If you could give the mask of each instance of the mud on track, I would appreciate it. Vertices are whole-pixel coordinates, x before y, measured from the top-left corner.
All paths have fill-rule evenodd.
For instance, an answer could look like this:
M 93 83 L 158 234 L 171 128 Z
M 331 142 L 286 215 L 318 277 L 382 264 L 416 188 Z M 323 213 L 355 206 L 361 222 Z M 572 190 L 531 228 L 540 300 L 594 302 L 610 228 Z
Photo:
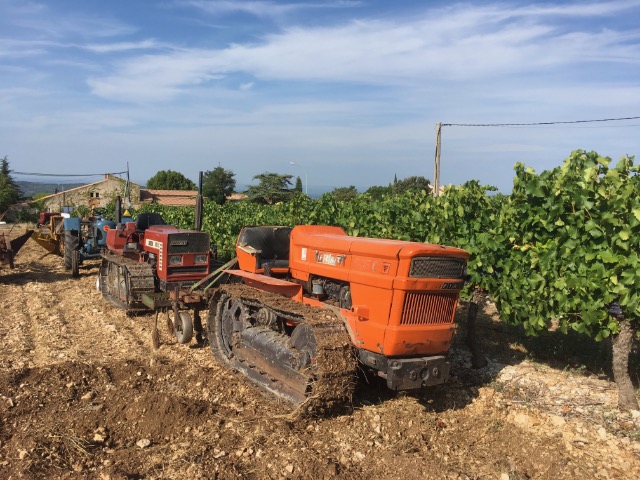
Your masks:
M 574 375 L 549 367 L 489 352 L 490 366 L 480 371 L 470 370 L 464 342 L 455 342 L 452 382 L 416 395 L 394 395 L 377 383 L 358 385 L 352 406 L 330 417 L 291 421 L 289 406 L 269 397 L 235 373 L 226 370 L 214 360 L 210 351 L 176 344 L 166 331 L 161 331 L 161 348 L 154 351 L 151 338 L 152 315 L 130 317 L 106 303 L 95 289 L 97 264 L 82 266 L 80 279 L 73 279 L 63 269 L 61 258 L 45 254 L 42 248 L 30 240 L 16 258 L 16 270 L 0 270 L 0 299 L 4 321 L 0 323 L 0 478 L 385 478 L 509 478 L 513 479 L 640 478 L 640 426 L 630 413 L 620 414 L 614 410 L 616 390 L 608 380 Z M 578 416 L 576 394 L 598 406 Z M 482 321 L 492 325 L 496 322 L 487 315 Z M 504 338 L 503 353 L 508 350 L 509 338 Z

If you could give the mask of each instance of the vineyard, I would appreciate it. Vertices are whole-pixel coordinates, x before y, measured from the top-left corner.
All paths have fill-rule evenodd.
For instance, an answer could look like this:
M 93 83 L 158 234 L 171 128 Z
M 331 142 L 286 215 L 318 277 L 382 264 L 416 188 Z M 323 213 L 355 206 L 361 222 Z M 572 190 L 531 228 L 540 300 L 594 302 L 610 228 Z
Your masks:
M 502 319 L 512 324 L 522 324 L 530 335 L 553 327 L 565 332 L 572 330 L 602 340 L 615 333 L 623 345 L 613 354 L 622 361 L 617 372 L 618 379 L 626 375 L 626 361 L 640 317 L 640 170 L 631 157 L 625 157 L 616 164 L 594 152 L 574 151 L 561 167 L 538 174 L 521 164 L 517 164 L 513 190 L 510 196 L 495 193 L 494 189 L 472 181 L 457 187 L 448 187 L 443 195 L 435 198 L 424 192 L 392 196 L 376 201 L 363 194 L 348 202 L 338 202 L 328 193 L 316 201 L 302 195 L 290 202 L 273 205 L 260 205 L 249 203 L 205 204 L 203 230 L 210 232 L 222 258 L 231 256 L 239 230 L 244 225 L 275 225 L 320 224 L 341 226 L 351 235 L 409 240 L 451 245 L 470 251 L 468 298 L 475 288 L 486 292 L 497 305 Z M 188 228 L 194 224 L 193 211 L 153 205 L 146 208 L 161 213 L 169 223 Z M 623 405 L 638 408 L 628 377 L 623 387 Z
M 33 241 L 26 244 L 15 270 L 1 272 L 0 296 L 8 321 L 0 326 L 3 343 L 0 367 L 0 478 L 369 478 L 545 478 L 640 478 L 640 412 L 637 407 L 638 355 L 633 349 L 640 316 L 638 260 L 640 224 L 639 169 L 629 157 L 615 163 L 594 153 L 574 152 L 561 167 L 538 174 L 518 164 L 512 193 L 505 196 L 475 182 L 448 189 L 436 199 L 421 191 L 374 200 L 365 194 L 341 203 L 328 194 L 317 200 L 301 196 L 290 202 L 267 206 L 250 203 L 205 204 L 203 222 L 222 258 L 232 256 L 235 240 L 242 225 L 337 224 L 353 235 L 414 240 L 458 246 L 471 252 L 466 299 L 455 314 L 459 330 L 451 350 L 452 378 L 448 383 L 413 394 L 395 394 L 373 382 L 360 382 L 347 413 L 293 421 L 285 404 L 270 397 L 215 361 L 208 349 L 188 348 L 163 329 L 159 350 L 152 347 L 153 315 L 130 316 L 108 304 L 95 289 L 95 265 L 84 265 L 79 278 L 72 279 L 57 257 L 44 255 Z M 167 223 L 193 228 L 194 211 L 150 205 L 144 209 L 161 213 Z M 472 329 L 478 332 L 479 350 L 489 363 L 475 369 L 475 355 L 464 339 Z M 611 362 L 618 389 L 610 383 Z

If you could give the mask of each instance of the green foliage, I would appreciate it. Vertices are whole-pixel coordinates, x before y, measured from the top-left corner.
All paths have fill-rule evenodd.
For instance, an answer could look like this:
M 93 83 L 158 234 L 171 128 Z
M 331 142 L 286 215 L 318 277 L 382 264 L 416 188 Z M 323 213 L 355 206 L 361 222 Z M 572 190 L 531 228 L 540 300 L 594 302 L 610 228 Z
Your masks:
M 418 192 L 423 191 L 430 192 L 430 184 L 429 180 L 422 176 L 412 176 L 401 180 L 395 180 L 392 186 L 392 190 L 393 194 L 401 194 L 409 191 Z
M 331 194 L 337 201 L 350 201 L 354 199 L 358 194 L 358 192 L 355 186 L 352 185 L 348 187 L 340 187 L 334 188 Z
M 290 189 L 292 175 L 283 175 L 275 173 L 266 172 L 255 176 L 252 178 L 259 181 L 259 185 L 250 186 L 246 192 L 251 202 L 271 205 L 280 202 L 285 202 L 291 199 L 294 191 Z
M 146 189 L 161 190 L 196 190 L 197 188 L 194 182 L 185 177 L 182 173 L 170 170 L 163 170 L 157 172 L 154 176 L 149 179 L 146 184 Z
M 206 171 L 203 175 L 202 185 L 203 195 L 221 205 L 225 203 L 226 197 L 230 195 L 234 192 L 236 185 L 235 174 L 229 170 L 225 170 L 223 167 L 219 166 L 212 171 Z
M 0 161 L 0 214 L 4 213 L 10 206 L 18 202 L 21 196 L 21 193 L 19 188 L 11 176 L 11 171 L 9 168 L 9 163 L 6 156 Z
M 614 300 L 619 303 L 627 320 L 640 319 L 640 282 L 638 254 L 640 250 L 640 207 L 638 167 L 633 165 L 633 158 L 625 157 L 612 168 L 610 158 L 600 157 L 597 153 L 578 150 L 572 153 L 562 166 L 539 174 L 521 164 L 516 165 L 513 193 L 500 212 L 500 230 L 496 240 L 501 246 L 503 253 L 499 267 L 499 277 L 487 287 L 495 299 L 504 319 L 516 323 L 522 323 L 530 334 L 545 328 L 551 319 L 557 319 L 563 332 L 570 329 L 593 336 L 598 340 L 618 332 L 618 321 L 609 314 L 608 307 Z M 511 288 L 504 288 L 507 280 Z
M 342 226 L 348 234 L 357 236 L 408 240 L 448 245 L 466 249 L 470 254 L 468 269 L 471 278 L 468 288 L 478 286 L 486 290 L 495 301 L 504 321 L 523 325 L 527 333 L 534 334 L 549 327 L 550 321 L 558 321 L 562 331 L 574 330 L 599 340 L 618 332 L 618 321 L 609 314 L 608 307 L 614 300 L 619 303 L 626 318 L 636 323 L 640 315 L 640 182 L 639 167 L 633 165 L 633 158 L 625 157 L 613 167 L 610 160 L 593 152 L 575 151 L 560 167 L 537 174 L 532 169 L 517 164 L 513 191 L 510 196 L 495 194 L 495 189 L 472 181 L 457 187 L 447 187 L 443 195 L 434 198 L 424 189 L 376 198 L 367 192 L 347 201 L 340 201 L 331 193 L 314 200 L 303 195 L 293 196 L 289 202 L 269 205 L 244 202 L 231 202 L 221 206 L 209 201 L 204 204 L 203 229 L 209 232 L 223 257 L 230 258 L 234 253 L 234 244 L 241 227 L 245 225 L 279 225 L 318 224 Z M 193 227 L 193 210 L 153 206 L 144 207 L 161 213 L 168 222 L 187 229 Z
M 302 193 L 303 191 L 303 184 L 301 178 L 298 176 L 296 179 L 294 190 L 299 193 Z
M 375 200 L 380 200 L 387 196 L 392 194 L 392 186 L 391 185 L 387 186 L 372 186 L 368 188 L 365 192 L 369 197 Z

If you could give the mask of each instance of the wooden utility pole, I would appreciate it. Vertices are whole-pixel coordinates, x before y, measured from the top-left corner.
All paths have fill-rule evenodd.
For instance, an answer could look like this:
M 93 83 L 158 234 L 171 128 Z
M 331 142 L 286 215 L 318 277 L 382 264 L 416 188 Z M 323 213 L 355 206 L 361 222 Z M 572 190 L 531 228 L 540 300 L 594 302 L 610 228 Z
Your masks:
M 439 194 L 440 174 L 440 166 L 441 144 L 441 129 L 442 125 L 439 121 L 436 125 L 436 141 L 435 158 L 434 175 L 433 196 L 438 198 Z

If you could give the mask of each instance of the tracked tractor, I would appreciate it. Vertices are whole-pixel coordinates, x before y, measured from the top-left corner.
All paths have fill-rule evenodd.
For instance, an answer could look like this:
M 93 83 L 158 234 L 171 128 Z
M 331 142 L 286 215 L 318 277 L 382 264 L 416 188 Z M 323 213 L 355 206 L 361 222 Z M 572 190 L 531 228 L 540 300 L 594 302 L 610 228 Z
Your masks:
M 202 330 L 199 312 L 207 307 L 208 301 L 205 290 L 194 290 L 194 284 L 208 277 L 217 261 L 211 247 L 209 234 L 201 231 L 180 229 L 166 224 L 162 217 L 155 213 L 141 213 L 135 218 L 124 218 L 114 227 L 106 227 L 106 247 L 101 254 L 102 260 L 97 285 L 106 300 L 129 313 L 156 311 L 156 328 L 159 313 L 166 312 L 168 324 L 180 343 L 190 343 L 195 329 L 199 342 Z M 193 318 L 188 312 L 193 310 Z M 153 341 L 157 345 L 158 339 Z
M 212 352 L 224 363 L 240 371 L 264 388 L 296 404 L 312 403 L 325 407 L 344 402 L 352 393 L 358 369 L 366 369 L 383 378 L 391 390 L 413 390 L 445 383 L 449 375 L 449 363 L 446 356 L 455 331 L 454 316 L 459 294 L 465 280 L 468 255 L 465 251 L 447 246 L 392 240 L 351 237 L 338 227 L 320 226 L 274 227 L 243 227 L 236 242 L 238 269 L 226 269 L 231 282 L 218 288 L 212 298 L 208 320 L 208 336 Z

